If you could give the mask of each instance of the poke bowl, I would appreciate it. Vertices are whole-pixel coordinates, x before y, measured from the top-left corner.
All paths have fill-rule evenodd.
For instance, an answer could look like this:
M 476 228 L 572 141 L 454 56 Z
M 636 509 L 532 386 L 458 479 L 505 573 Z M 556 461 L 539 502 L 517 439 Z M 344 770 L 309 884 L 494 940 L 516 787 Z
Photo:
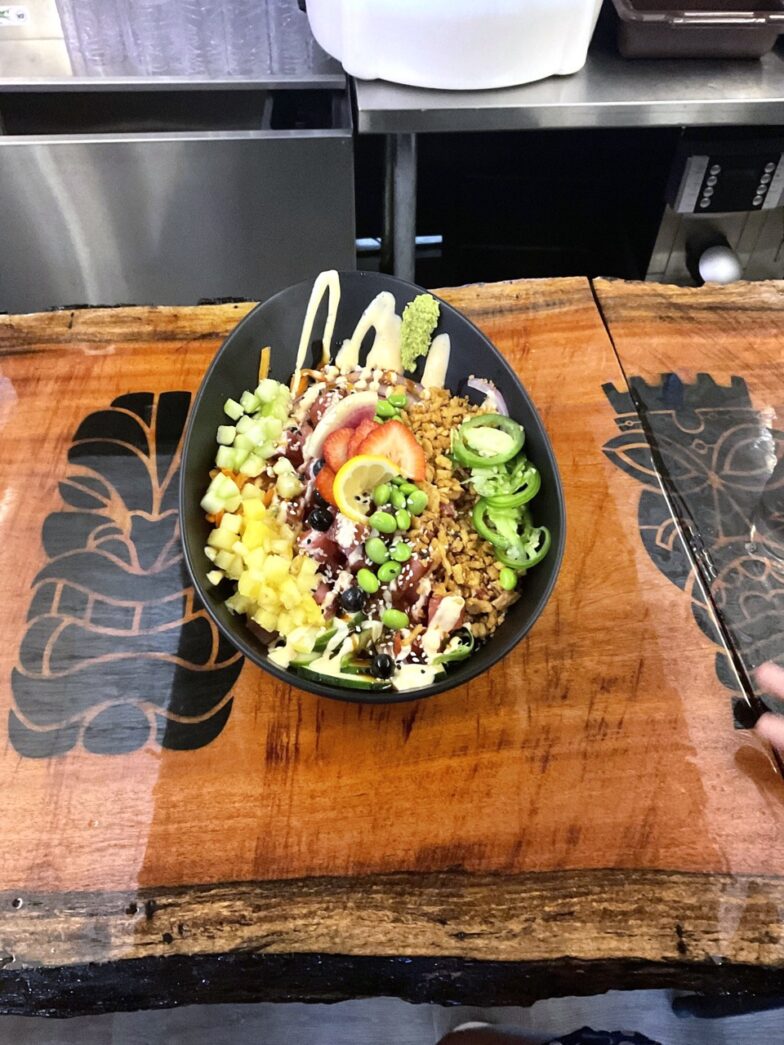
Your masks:
M 282 291 L 247 314 L 220 347 L 196 395 L 183 443 L 179 503 L 184 556 L 197 594 L 226 637 L 252 661 L 277 678 L 320 696 L 378 704 L 426 697 L 457 687 L 488 670 L 523 639 L 543 610 L 559 573 L 565 538 L 565 508 L 556 461 L 544 427 L 519 378 L 493 344 L 459 311 L 412 284 L 383 274 L 331 271 Z

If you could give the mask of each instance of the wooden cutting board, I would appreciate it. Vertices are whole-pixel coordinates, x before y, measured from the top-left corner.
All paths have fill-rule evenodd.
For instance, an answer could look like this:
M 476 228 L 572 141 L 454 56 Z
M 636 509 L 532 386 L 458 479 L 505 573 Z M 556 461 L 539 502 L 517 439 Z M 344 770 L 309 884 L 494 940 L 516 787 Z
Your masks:
M 567 502 L 567 550 L 556 591 L 531 635 L 505 661 L 468 686 L 420 703 L 372 707 L 329 702 L 276 682 L 235 654 L 192 598 L 177 541 L 176 486 L 182 428 L 191 397 L 218 345 L 251 305 L 120 309 L 0 318 L 0 591 L 4 607 L 0 700 L 8 727 L 0 758 L 0 1011 L 69 1013 L 202 1000 L 341 997 L 392 993 L 418 1000 L 509 1001 L 648 983 L 721 988 L 772 984 L 784 956 L 778 911 L 784 897 L 783 788 L 766 753 L 733 727 L 733 701 L 743 697 L 743 672 L 665 504 L 655 503 L 658 479 L 610 339 L 586 280 L 567 279 L 470 286 L 442 294 L 477 323 L 512 361 L 540 411 L 559 461 Z M 652 298 L 642 323 L 624 304 L 625 286 L 600 284 L 598 294 L 613 327 L 617 309 L 623 368 L 651 376 L 660 362 L 639 329 L 664 329 L 681 355 L 661 353 L 661 366 L 686 374 L 713 367 L 720 382 L 732 371 L 753 385 L 774 345 L 754 335 L 738 365 L 715 344 L 704 365 L 705 341 L 675 297 Z M 723 318 L 758 314 L 757 287 L 741 290 Z

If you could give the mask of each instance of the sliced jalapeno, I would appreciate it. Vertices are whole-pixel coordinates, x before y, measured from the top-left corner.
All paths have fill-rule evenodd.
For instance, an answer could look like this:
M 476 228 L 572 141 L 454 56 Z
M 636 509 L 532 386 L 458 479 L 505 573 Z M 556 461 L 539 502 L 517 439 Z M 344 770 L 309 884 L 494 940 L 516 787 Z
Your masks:
M 525 435 L 522 426 L 512 419 L 503 415 L 490 413 L 476 415 L 464 421 L 454 434 L 452 453 L 457 461 L 467 467 L 491 467 L 505 463 L 515 457 L 523 447 Z M 505 450 L 492 454 L 483 454 L 468 444 L 468 434 L 477 429 L 487 429 L 502 432 L 509 437 L 509 444 Z M 476 447 L 478 432 L 474 432 L 474 437 L 471 441 Z

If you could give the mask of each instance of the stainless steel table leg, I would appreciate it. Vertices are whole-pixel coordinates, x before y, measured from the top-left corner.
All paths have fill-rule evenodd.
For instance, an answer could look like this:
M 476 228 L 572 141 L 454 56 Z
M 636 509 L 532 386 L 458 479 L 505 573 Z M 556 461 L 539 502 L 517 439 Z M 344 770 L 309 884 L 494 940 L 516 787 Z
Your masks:
M 385 273 L 392 273 L 394 268 L 394 251 L 393 247 L 394 231 L 394 191 L 395 139 L 393 135 L 389 134 L 385 136 L 384 157 L 384 185 L 383 208 L 383 223 L 380 264 L 381 271 Z
M 385 215 L 385 241 L 392 241 L 393 272 L 396 276 L 413 282 L 415 277 L 416 200 L 417 188 L 416 136 L 412 134 L 395 134 L 388 139 L 387 148 Z

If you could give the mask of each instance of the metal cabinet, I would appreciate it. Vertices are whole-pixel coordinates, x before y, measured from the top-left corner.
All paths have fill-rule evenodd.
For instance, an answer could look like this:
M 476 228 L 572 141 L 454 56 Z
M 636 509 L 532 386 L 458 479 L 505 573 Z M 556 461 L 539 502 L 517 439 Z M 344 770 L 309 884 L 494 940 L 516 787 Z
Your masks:
M 318 110 L 329 115 L 310 125 L 288 95 L 263 101 L 256 128 L 206 129 L 193 119 L 195 129 L 147 130 L 151 122 L 168 123 L 153 112 L 142 122 L 137 98 L 134 119 L 116 119 L 123 129 L 74 134 L 86 121 L 68 117 L 61 133 L 52 133 L 48 107 L 17 99 L 6 112 L 5 134 L 0 136 L 0 311 L 23 312 L 73 304 L 194 303 L 203 298 L 233 297 L 262 298 L 325 267 L 354 268 L 355 262 L 353 160 L 351 119 L 344 89 Z M 226 123 L 249 122 L 228 117 Z M 32 133 L 44 125 L 48 133 Z

